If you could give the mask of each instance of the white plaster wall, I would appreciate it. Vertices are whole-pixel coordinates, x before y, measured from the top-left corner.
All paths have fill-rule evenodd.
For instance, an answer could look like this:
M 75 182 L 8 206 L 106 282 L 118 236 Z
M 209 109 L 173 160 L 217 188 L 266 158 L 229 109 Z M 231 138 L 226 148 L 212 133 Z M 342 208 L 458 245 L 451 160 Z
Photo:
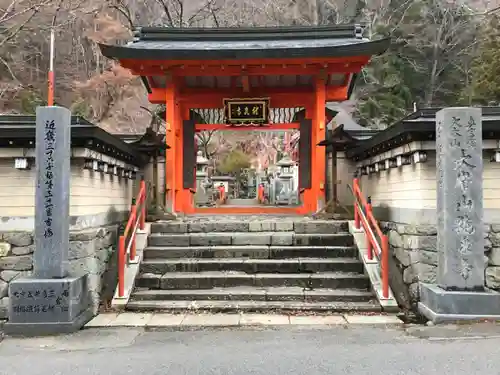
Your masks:
M 70 209 L 70 216 L 87 216 L 106 215 L 110 213 L 129 211 L 131 201 L 134 196 L 136 181 L 94 171 L 83 168 L 84 164 L 84 158 L 73 158 L 71 162 Z M 36 174 L 34 159 L 30 159 L 32 165 L 30 170 L 18 170 L 14 168 L 14 156 L 22 156 L 22 152 L 14 153 L 9 148 L 8 153 L 0 149 L 0 218 L 29 218 L 34 216 L 35 210 L 35 186 Z M 2 228 L 4 223 L 0 223 L 0 229 L 12 230 L 14 228 Z
M 387 170 L 361 177 L 361 185 L 364 196 L 372 196 L 373 206 L 386 206 L 402 208 L 427 209 L 436 209 L 436 155 L 433 151 L 427 153 L 428 157 L 427 161 L 424 163 L 413 164 Z M 483 157 L 483 204 L 485 209 L 500 209 L 500 163 L 491 162 L 489 154 L 486 151 Z

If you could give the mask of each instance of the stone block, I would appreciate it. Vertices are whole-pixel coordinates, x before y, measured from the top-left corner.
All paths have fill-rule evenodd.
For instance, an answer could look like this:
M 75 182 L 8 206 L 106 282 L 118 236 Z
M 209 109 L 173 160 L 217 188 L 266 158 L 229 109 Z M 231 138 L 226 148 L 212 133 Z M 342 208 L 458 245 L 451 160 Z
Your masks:
M 484 239 L 484 247 L 485 251 L 487 251 L 493 247 L 493 245 L 489 237 Z
M 396 224 L 395 227 L 396 231 L 401 234 L 415 235 L 424 236 L 432 236 L 437 234 L 437 227 L 433 225 L 423 225 L 401 224 Z
M 396 231 L 395 230 L 391 230 L 388 235 L 389 244 L 392 246 L 396 248 L 403 248 L 404 246 L 403 240 L 401 235 Z
M 403 279 L 406 284 L 410 284 L 416 282 L 421 282 L 432 283 L 436 282 L 437 274 L 437 266 L 428 265 L 423 263 L 415 263 L 409 267 L 404 270 L 403 275 Z
M 150 274 L 143 273 L 145 274 L 140 275 L 140 277 L 136 279 L 136 285 L 134 286 L 141 288 L 147 288 L 156 289 L 160 288 L 160 282 L 162 275 Z
M 190 246 L 190 235 L 184 235 L 174 234 L 172 235 L 152 235 L 148 237 L 148 246 Z
M 106 264 L 97 257 L 93 256 L 88 257 L 70 260 L 68 263 L 68 270 L 69 274 L 77 276 L 84 276 L 85 274 L 89 274 L 100 275 L 104 273 L 106 269 Z
M 413 301 L 418 301 L 420 298 L 419 288 L 419 284 L 420 283 L 416 282 L 414 283 L 413 283 L 408 286 L 408 291 L 412 302 Z
M 0 280 L 0 300 L 8 295 L 8 283 L 2 280 Z
M 417 263 L 422 263 L 426 265 L 437 266 L 438 260 L 438 256 L 437 252 L 430 251 L 426 250 L 415 250 L 417 251 L 412 251 L 409 253 L 410 257 L 410 260 L 412 264 Z
M 8 319 L 8 310 L 10 303 L 10 298 L 8 297 L 3 297 L 5 298 L 0 298 L 0 320 L 7 319 Z
M 22 232 L 11 232 L 3 233 L 2 236 L 3 241 L 9 243 L 13 246 L 20 246 L 18 247 L 31 245 L 33 242 L 33 238 L 31 233 L 29 232 L 24 232 L 20 231 Z
M 294 229 L 294 225 L 293 221 L 277 221 L 274 226 L 274 230 L 278 232 L 284 232 L 293 231 Z
M 192 223 L 187 223 L 187 232 L 192 233 L 207 233 L 214 232 L 215 230 L 215 222 L 196 222 Z
M 92 317 L 88 285 L 86 276 L 79 277 L 56 279 L 18 278 L 11 282 L 9 286 L 10 301 L 9 306 L 9 320 L 5 325 L 6 334 L 18 334 L 34 336 L 41 335 L 73 332 L 84 326 Z
M 96 238 L 102 238 L 107 235 L 108 231 L 104 228 L 89 228 L 91 229 L 87 229 L 79 231 L 74 232 L 70 232 L 69 237 L 69 241 L 90 241 Z
M 218 230 L 227 232 L 249 232 L 249 223 L 247 222 L 219 222 L 221 223 L 217 223 L 216 228 Z
M 21 271 L 26 271 L 32 269 L 33 265 L 33 261 L 32 256 L 28 255 L 23 256 L 9 256 L 0 258 L 0 269 L 6 270 Z
M 496 247 L 490 250 L 488 258 L 489 258 L 489 260 L 488 264 L 492 266 L 500 266 L 500 248 Z
M 82 258 L 91 256 L 95 254 L 97 247 L 96 238 L 91 239 L 83 241 L 74 241 L 70 242 L 69 247 L 68 259 L 70 260 Z
M 491 232 L 495 232 L 496 233 L 500 232 L 500 224 L 492 224 L 490 228 L 491 228 Z
M 500 267 L 487 267 L 485 271 L 485 282 L 487 287 L 493 289 L 500 289 Z
M 227 221 L 213 221 L 211 222 L 189 223 L 188 229 L 190 233 L 197 233 L 202 232 L 206 233 L 215 232 L 249 232 L 249 222 Z
M 269 232 L 274 231 L 274 224 L 276 224 L 272 222 L 260 221 L 252 221 L 250 222 L 249 223 L 249 232 Z
M 414 265 L 411 266 L 415 269 L 414 270 L 418 277 L 418 281 L 428 283 L 432 283 L 436 282 L 437 276 L 437 267 L 435 266 L 430 265 L 422 263 L 418 263 Z
M 231 245 L 232 233 L 221 233 L 223 232 L 218 233 L 198 233 L 190 235 L 190 241 L 189 245 L 194 246 L 210 246 L 227 245 Z
M 8 283 L 17 277 L 28 277 L 32 275 L 32 271 L 21 271 L 5 270 L 0 272 L 0 278 Z
M 245 246 L 228 246 L 214 247 L 213 252 L 208 254 L 212 254 L 214 258 L 246 258 L 265 259 L 269 258 L 270 251 L 268 246 L 257 246 L 247 245 Z
M 483 234 L 484 238 L 487 238 L 488 237 L 490 232 L 491 232 L 491 225 L 487 224 L 483 224 L 484 230 L 483 228 L 484 232 Z
M 437 251 L 437 236 L 429 236 L 407 235 L 402 235 L 403 243 L 403 247 L 406 249 L 422 249 L 426 250 Z
M 408 267 L 411 263 L 410 255 L 410 251 L 402 248 L 401 247 L 397 247 L 393 249 L 394 255 L 399 262 L 405 267 Z
M 271 239 L 272 233 L 266 233 L 262 232 L 260 233 L 243 233 L 233 234 L 232 239 L 232 244 L 235 245 L 271 245 Z
M 455 322 L 461 320 L 478 320 L 485 319 L 500 320 L 500 293 L 490 290 L 486 290 L 482 292 L 476 291 L 447 291 L 435 285 L 422 283 L 420 286 L 420 301 L 418 304 L 418 309 L 422 315 L 426 317 L 434 323 Z
M 187 223 L 177 222 L 169 222 L 165 223 L 159 222 L 161 223 L 152 223 L 151 229 L 151 233 L 187 233 L 188 231 L 188 225 Z
M 0 258 L 8 256 L 10 254 L 12 245 L 10 243 L 6 242 L 0 242 Z
M 35 250 L 35 246 L 34 244 L 32 245 L 20 247 L 13 247 L 11 251 L 12 254 L 18 256 L 22 255 L 26 255 L 33 254 Z
M 97 250 L 98 249 L 100 249 L 112 247 L 117 245 L 117 242 L 116 231 L 106 231 L 105 235 L 102 237 L 97 237 L 95 241 Z
M 313 220 L 308 222 L 302 221 L 294 223 L 294 229 L 295 233 L 304 234 L 333 234 L 341 232 L 348 232 L 348 227 L 347 222 L 339 221 Z
M 56 279 L 46 279 L 24 278 L 16 279 L 10 283 L 9 292 L 11 302 L 9 310 L 10 321 L 18 323 L 28 323 L 70 321 L 80 314 L 83 310 L 87 308 L 88 297 L 87 280 L 85 276 L 80 278 Z
M 276 233 L 272 234 L 271 239 L 271 245 L 293 245 L 294 234 L 292 233 L 287 233 L 283 232 L 285 233 Z
M 500 247 L 500 232 L 491 232 L 488 238 L 489 238 L 493 247 Z
M 417 282 L 418 282 L 418 278 L 414 271 L 412 267 L 408 267 L 404 269 L 403 274 L 403 280 L 405 284 L 411 284 Z

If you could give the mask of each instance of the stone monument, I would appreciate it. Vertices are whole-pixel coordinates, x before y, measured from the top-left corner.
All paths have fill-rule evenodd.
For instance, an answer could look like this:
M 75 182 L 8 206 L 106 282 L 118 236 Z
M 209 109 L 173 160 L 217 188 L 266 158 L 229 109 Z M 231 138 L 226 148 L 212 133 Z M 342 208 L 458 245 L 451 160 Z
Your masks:
M 6 333 L 31 336 L 73 332 L 79 329 L 91 319 L 93 315 L 91 308 L 86 276 L 80 277 L 72 277 L 67 274 L 68 264 L 69 238 L 70 153 L 71 113 L 68 109 L 60 107 L 38 107 L 36 114 L 36 166 L 37 180 L 35 196 L 35 238 L 34 273 L 32 277 L 15 279 L 9 285 L 10 304 L 9 309 L 9 319 L 4 328 Z
M 484 254 L 484 240 L 482 176 L 483 168 L 482 143 L 482 110 L 478 108 L 446 108 L 436 113 L 436 153 L 437 185 L 437 228 L 438 272 L 436 285 L 420 283 L 420 294 L 419 311 L 434 323 L 449 321 L 483 319 L 487 318 L 500 319 L 500 293 L 485 289 L 484 278 L 485 267 Z

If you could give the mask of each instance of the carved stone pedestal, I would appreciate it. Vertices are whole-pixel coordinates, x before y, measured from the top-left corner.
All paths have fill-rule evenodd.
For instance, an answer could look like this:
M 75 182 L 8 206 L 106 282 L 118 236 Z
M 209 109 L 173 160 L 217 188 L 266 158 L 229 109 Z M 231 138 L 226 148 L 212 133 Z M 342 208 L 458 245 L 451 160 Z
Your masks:
M 69 333 L 77 331 L 93 317 L 93 313 L 90 303 L 90 295 L 86 276 L 72 278 L 50 279 L 25 278 L 13 280 L 9 286 L 10 299 L 11 303 L 9 307 L 9 320 L 4 327 L 5 333 L 11 335 L 36 336 Z

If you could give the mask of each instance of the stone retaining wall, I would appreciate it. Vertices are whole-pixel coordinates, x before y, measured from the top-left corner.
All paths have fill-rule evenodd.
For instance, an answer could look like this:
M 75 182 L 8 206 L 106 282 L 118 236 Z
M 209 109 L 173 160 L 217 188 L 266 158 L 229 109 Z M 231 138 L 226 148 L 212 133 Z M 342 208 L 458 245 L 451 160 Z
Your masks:
M 116 282 L 116 262 L 114 258 L 117 240 L 117 225 L 95 228 L 70 232 L 70 244 L 68 260 L 68 273 L 73 276 L 79 276 L 88 273 L 94 314 L 97 313 L 103 292 L 112 295 Z M 7 308 L 9 304 L 8 285 L 12 280 L 18 277 L 31 275 L 33 268 L 33 254 L 35 247 L 32 232 L 20 231 L 16 232 L 0 232 L 0 320 L 8 318 Z M 111 282 L 114 277 L 114 284 L 109 286 L 108 278 Z M 111 272 L 110 278 L 105 277 Z
M 417 225 L 403 224 L 391 222 L 381 222 L 381 229 L 388 234 L 391 251 L 398 264 L 399 268 L 402 273 L 404 282 L 407 286 L 413 304 L 420 299 L 419 298 L 418 282 L 431 283 L 435 283 L 437 276 L 437 229 L 435 225 Z M 496 224 L 490 225 L 486 224 L 485 227 L 485 283 L 488 288 L 500 290 L 500 225 Z

